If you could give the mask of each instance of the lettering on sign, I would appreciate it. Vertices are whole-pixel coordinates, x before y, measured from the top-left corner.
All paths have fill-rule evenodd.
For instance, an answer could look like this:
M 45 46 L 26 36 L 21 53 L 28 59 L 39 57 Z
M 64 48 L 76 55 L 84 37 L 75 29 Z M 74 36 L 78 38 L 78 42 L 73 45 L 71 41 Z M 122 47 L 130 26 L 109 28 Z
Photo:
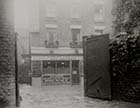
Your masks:
M 53 74 L 48 75 L 50 74 L 46 75 L 44 75 L 42 79 L 44 85 L 48 85 L 59 84 L 69 84 L 70 82 L 70 75 L 68 74 L 69 75 L 59 74 L 56 75 L 56 74 L 51 75 Z

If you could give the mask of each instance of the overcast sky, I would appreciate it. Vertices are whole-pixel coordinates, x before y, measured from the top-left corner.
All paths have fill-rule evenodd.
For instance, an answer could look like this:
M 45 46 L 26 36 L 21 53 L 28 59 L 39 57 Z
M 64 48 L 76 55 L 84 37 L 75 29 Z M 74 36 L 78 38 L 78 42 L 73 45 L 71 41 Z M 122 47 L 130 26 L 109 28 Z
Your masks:
M 29 26 L 29 13 L 28 9 L 29 11 L 29 6 L 30 2 L 29 1 L 31 0 L 15 0 L 15 10 L 14 8 L 15 12 L 14 10 L 15 16 L 15 28 L 28 28 Z

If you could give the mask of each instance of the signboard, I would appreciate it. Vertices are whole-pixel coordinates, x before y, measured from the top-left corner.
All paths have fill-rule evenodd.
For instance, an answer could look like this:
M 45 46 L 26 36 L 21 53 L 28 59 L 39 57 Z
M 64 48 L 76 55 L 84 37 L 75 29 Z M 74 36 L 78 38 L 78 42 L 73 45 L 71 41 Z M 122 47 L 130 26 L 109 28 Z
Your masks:
M 70 84 L 70 74 L 45 74 L 47 75 L 43 75 L 42 78 L 42 82 L 44 86 L 48 85 L 52 85 L 63 84 Z
M 32 60 L 34 61 L 39 60 L 83 60 L 83 56 L 82 55 L 80 56 L 32 56 Z

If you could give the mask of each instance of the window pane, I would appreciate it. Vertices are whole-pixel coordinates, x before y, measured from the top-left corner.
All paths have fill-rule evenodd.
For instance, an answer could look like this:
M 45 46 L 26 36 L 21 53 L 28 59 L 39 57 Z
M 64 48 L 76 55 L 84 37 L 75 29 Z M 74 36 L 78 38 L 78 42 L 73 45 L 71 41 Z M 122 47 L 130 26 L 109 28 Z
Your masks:
M 47 1 L 46 5 L 47 3 L 46 8 L 46 17 L 55 18 L 56 16 L 56 6 L 55 2 L 51 0 L 52 1 Z
M 72 5 L 71 14 L 71 18 L 75 19 L 79 19 L 80 17 L 80 5 L 77 3 L 76 3 Z
M 80 29 L 72 29 L 72 38 L 73 42 L 79 42 L 80 34 Z
M 77 60 L 73 60 L 72 63 L 72 70 L 75 74 L 75 72 L 78 73 L 79 73 L 79 61 Z
M 62 74 L 66 73 L 70 73 L 70 62 L 68 61 L 57 61 L 57 72 L 60 73 L 64 73 Z
M 48 37 L 47 35 L 48 39 L 49 44 L 50 43 L 54 43 L 56 40 L 56 29 L 47 29 L 47 31 Z
M 48 74 L 56 73 L 55 69 L 56 71 L 55 66 L 55 61 L 43 61 L 43 74 L 45 74 L 50 73 Z
M 96 4 L 94 7 L 94 13 L 95 17 L 94 15 L 94 20 L 97 22 L 103 22 L 104 20 L 104 11 L 103 4 Z
M 54 33 L 53 32 L 49 32 L 49 43 L 54 43 Z
M 95 35 L 96 34 L 98 35 L 103 34 L 103 30 L 101 29 L 96 29 L 95 31 Z
M 51 17 L 52 18 L 56 17 L 56 10 L 52 8 L 47 8 L 46 11 L 46 17 Z

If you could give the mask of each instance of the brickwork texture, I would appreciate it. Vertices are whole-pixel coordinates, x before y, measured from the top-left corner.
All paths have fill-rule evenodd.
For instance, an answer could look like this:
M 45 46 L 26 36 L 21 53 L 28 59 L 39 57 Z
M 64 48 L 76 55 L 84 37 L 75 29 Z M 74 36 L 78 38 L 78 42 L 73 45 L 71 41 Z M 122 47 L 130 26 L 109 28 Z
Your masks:
M 14 28 L 13 24 L 15 24 L 11 21 L 13 21 L 12 6 L 13 0 L 0 0 L 0 108 L 6 108 L 4 107 L 13 108 L 12 106 L 16 105 L 15 104 L 15 70 L 15 43 Z

